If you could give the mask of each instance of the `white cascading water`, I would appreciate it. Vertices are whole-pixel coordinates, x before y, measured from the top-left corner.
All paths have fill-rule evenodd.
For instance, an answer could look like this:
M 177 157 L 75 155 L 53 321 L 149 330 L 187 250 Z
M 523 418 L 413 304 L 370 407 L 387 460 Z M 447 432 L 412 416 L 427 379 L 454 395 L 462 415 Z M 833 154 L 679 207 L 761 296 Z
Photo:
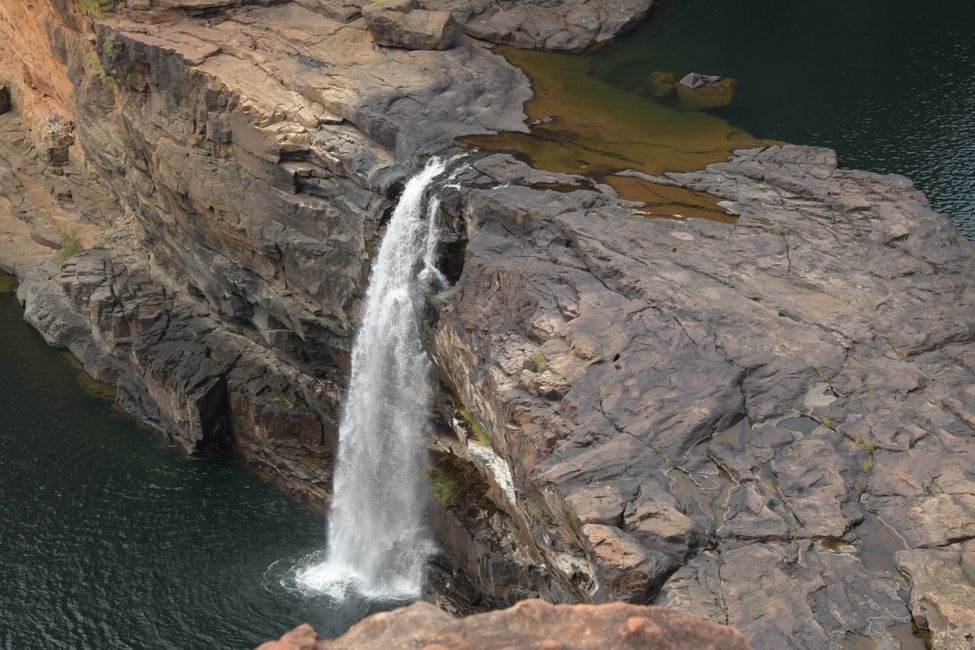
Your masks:
M 333 485 L 333 501 L 328 519 L 329 534 L 325 561 L 298 571 L 299 584 L 339 599 L 353 593 L 374 600 L 397 600 L 417 597 L 422 587 L 426 563 L 434 547 L 424 524 L 424 443 L 431 402 L 430 363 L 420 339 L 419 327 L 412 298 L 421 274 L 425 277 L 436 271 L 431 260 L 435 237 L 436 199 L 432 200 L 427 215 L 422 211 L 425 189 L 445 170 L 446 162 L 432 157 L 421 172 L 408 181 L 394 211 L 371 272 L 361 324 L 353 346 L 350 387 L 340 427 L 338 460 Z

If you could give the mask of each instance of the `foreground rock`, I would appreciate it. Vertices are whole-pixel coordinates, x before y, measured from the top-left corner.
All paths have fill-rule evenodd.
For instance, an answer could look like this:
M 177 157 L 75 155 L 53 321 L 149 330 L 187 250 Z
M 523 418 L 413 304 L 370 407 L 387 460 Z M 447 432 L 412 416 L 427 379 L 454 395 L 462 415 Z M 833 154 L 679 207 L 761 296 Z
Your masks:
M 319 641 L 312 627 L 304 625 L 274 641 L 259 646 L 259 650 L 409 650 L 424 648 L 428 650 L 512 650 L 516 649 L 573 650 L 643 648 L 666 650 L 746 650 L 750 647 L 741 634 L 728 627 L 706 623 L 694 617 L 669 609 L 618 604 L 595 606 L 554 606 L 543 601 L 522 601 L 510 609 L 456 619 L 430 604 L 421 602 L 391 612 L 376 614 L 355 625 L 339 639 Z

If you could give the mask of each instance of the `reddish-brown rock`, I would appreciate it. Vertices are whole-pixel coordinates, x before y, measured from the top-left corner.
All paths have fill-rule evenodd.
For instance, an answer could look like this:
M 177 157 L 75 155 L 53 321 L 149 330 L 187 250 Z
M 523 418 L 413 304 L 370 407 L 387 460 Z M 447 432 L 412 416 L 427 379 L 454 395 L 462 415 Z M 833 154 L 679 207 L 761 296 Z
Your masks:
M 705 622 L 693 616 L 663 607 L 629 605 L 621 603 L 598 605 L 555 605 L 539 600 L 525 600 L 510 608 L 458 619 L 429 603 L 420 602 L 393 611 L 373 615 L 354 626 L 339 639 L 318 641 L 313 629 L 305 623 L 277 640 L 262 644 L 257 650 L 446 650 L 511 650 L 520 649 L 569 650 L 647 648 L 658 650 L 747 650 L 750 646 L 742 635 L 732 628 Z

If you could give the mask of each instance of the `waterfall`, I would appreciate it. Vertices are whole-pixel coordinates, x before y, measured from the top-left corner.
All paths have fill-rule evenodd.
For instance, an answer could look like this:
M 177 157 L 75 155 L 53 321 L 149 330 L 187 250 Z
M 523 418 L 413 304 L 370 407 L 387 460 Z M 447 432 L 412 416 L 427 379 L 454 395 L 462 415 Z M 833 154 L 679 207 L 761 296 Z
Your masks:
M 324 562 L 299 571 L 298 580 L 303 586 L 341 598 L 352 592 L 370 599 L 391 600 L 418 597 L 422 585 L 426 562 L 434 547 L 423 522 L 425 491 L 423 477 L 425 447 L 423 441 L 427 428 L 432 390 L 429 377 L 431 366 L 421 342 L 413 299 L 420 273 L 426 276 L 433 272 L 432 251 L 436 241 L 435 222 L 437 203 L 433 199 L 424 220 L 423 201 L 425 190 L 445 170 L 446 162 L 434 157 L 406 185 L 391 218 L 370 275 L 361 324 L 353 346 L 350 387 L 339 429 L 339 451 L 333 487 L 334 496 L 328 519 L 328 544 Z

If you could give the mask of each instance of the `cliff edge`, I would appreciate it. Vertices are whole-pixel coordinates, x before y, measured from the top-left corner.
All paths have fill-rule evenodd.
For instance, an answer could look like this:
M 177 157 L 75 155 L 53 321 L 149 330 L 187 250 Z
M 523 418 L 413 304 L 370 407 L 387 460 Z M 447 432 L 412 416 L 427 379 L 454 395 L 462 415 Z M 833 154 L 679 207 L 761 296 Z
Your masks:
M 661 650 L 748 650 L 750 646 L 741 634 L 728 627 L 703 622 L 695 617 L 665 608 L 628 605 L 624 604 L 557 606 L 538 600 L 528 600 L 504 610 L 457 619 L 428 603 L 421 602 L 389 612 L 371 615 L 335 640 L 319 640 L 311 626 L 303 625 L 275 641 L 262 644 L 257 650 L 444 650 L 493 650 L 538 648 L 544 650 L 618 650 L 650 647 Z

